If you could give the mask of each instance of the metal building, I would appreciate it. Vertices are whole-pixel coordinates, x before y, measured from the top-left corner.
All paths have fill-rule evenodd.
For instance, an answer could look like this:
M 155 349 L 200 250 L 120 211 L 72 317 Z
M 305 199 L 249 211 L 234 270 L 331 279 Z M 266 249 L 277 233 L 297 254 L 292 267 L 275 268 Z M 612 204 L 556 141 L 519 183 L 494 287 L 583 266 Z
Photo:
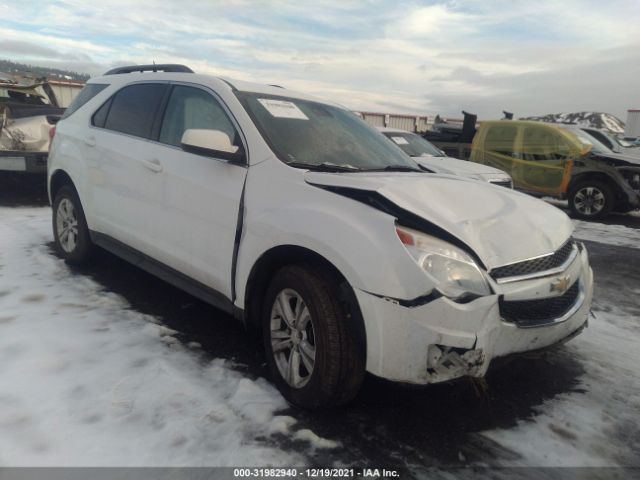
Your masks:
M 84 86 L 84 82 L 61 80 L 53 80 L 48 80 L 48 81 L 55 95 L 60 107 L 68 107 L 71 102 Z
M 371 112 L 355 112 L 369 124 L 376 127 L 384 127 L 395 128 L 409 131 L 422 133 L 428 129 L 428 117 L 402 114 L 390 114 Z
M 640 138 L 640 109 L 629 109 L 627 114 L 627 118 L 626 123 L 624 134 L 625 138 Z

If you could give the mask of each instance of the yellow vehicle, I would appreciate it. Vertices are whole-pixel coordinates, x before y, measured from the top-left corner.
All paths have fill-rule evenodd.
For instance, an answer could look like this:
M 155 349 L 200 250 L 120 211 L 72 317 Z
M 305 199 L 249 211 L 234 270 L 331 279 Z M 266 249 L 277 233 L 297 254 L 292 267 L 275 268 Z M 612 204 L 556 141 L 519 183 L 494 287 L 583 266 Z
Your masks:
M 640 207 L 640 183 L 638 179 L 640 164 L 638 160 L 610 152 L 595 139 L 568 126 L 530 121 L 483 121 L 473 140 L 470 160 L 500 169 L 511 175 L 515 188 L 534 195 L 569 199 L 569 205 L 575 216 L 586 219 L 599 218 L 613 211 L 628 211 Z

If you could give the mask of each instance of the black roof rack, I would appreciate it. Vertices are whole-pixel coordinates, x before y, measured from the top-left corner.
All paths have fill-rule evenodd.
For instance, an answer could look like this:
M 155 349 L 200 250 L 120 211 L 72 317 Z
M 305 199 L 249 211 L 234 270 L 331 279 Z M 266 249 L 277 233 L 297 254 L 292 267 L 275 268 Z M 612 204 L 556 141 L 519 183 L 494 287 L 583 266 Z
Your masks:
M 135 65 L 115 68 L 108 71 L 103 75 L 112 75 L 136 72 L 145 72 L 147 71 L 156 72 L 160 71 L 165 72 L 194 73 L 189 67 L 178 64 L 153 64 L 151 65 Z

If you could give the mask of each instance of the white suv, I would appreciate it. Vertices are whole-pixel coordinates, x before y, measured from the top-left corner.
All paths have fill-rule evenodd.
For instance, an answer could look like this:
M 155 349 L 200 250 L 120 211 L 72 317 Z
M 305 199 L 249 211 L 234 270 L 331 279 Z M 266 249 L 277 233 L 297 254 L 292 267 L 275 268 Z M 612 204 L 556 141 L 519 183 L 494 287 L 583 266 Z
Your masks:
M 365 371 L 398 382 L 428 384 L 465 376 L 482 377 L 495 357 L 543 348 L 570 338 L 586 326 L 594 281 L 584 246 L 572 240 L 572 224 L 563 212 L 527 195 L 462 178 L 426 172 L 380 133 L 340 106 L 281 88 L 195 74 L 185 67 L 151 65 L 117 69 L 90 81 L 57 128 L 51 148 L 48 176 L 55 242 L 62 256 L 71 263 L 85 261 L 94 245 L 101 246 L 262 330 L 267 360 L 274 380 L 286 398 L 296 405 L 315 407 L 345 403 L 358 393 Z

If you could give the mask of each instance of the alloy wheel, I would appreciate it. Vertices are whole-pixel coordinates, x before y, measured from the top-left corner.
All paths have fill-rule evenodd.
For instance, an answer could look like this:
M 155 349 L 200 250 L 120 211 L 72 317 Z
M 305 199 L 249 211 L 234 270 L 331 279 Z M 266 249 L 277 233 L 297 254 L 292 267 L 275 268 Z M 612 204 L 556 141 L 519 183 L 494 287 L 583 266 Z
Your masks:
M 299 293 L 292 289 L 283 289 L 276 297 L 272 306 L 270 320 L 271 342 L 272 350 L 279 373 L 289 386 L 296 388 L 303 388 L 310 379 L 314 368 L 316 353 L 315 337 L 312 317 L 307 306 Z
M 578 212 L 584 215 L 595 215 L 601 212 L 605 205 L 605 195 L 598 187 L 588 186 L 580 189 L 574 196 L 574 206 Z
M 62 249 L 67 253 L 72 253 L 76 248 L 78 236 L 78 222 L 74 205 L 68 198 L 64 198 L 59 202 L 56 214 L 56 225 L 59 243 Z

